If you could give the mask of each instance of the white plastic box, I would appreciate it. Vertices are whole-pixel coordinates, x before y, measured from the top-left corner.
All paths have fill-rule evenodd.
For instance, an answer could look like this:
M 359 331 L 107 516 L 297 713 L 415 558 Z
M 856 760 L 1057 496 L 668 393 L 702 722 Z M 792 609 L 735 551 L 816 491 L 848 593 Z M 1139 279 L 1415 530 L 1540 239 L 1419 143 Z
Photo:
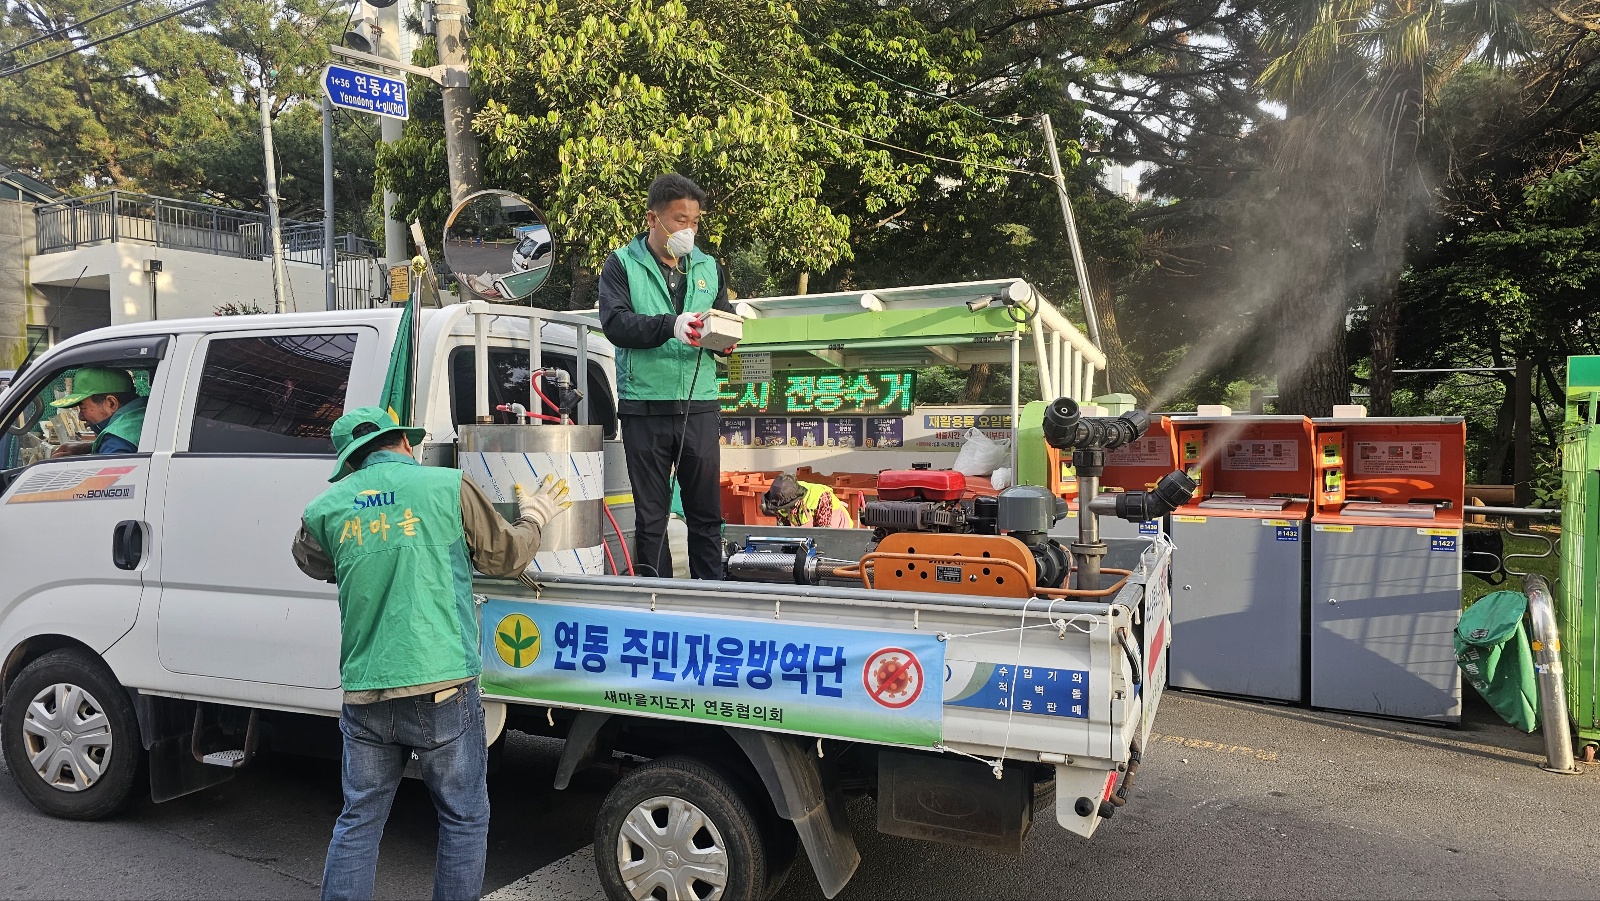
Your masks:
M 724 353 L 739 343 L 743 336 L 743 318 L 737 315 L 714 309 L 708 311 L 703 318 L 704 327 L 701 338 L 701 346 L 718 353 Z

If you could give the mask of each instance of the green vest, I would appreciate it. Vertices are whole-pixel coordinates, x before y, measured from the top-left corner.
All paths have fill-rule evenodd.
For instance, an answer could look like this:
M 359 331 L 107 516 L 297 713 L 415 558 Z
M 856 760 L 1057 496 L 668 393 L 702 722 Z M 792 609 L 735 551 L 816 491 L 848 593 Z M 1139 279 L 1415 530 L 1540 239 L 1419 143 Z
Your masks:
M 478 675 L 481 669 L 477 623 L 460 501 L 462 474 L 459 470 L 420 466 L 411 457 L 391 451 L 376 451 L 358 468 L 306 506 L 304 525 L 334 562 L 341 617 L 341 677 L 344 691 L 361 691 L 419 685 Z
M 124 439 L 137 448 L 140 442 L 148 401 L 141 397 L 131 401 L 117 410 L 107 421 L 105 425 L 97 434 L 90 453 L 100 453 L 104 439 L 108 436 L 114 436 Z
M 625 400 L 649 401 L 718 400 L 718 389 L 715 359 L 699 359 L 708 353 L 672 338 L 660 347 L 645 349 L 615 348 L 615 359 L 620 397 Z M 717 267 L 713 259 L 696 248 L 691 252 L 684 309 L 680 311 L 673 304 L 658 263 L 642 236 L 615 252 L 626 268 L 633 311 L 642 315 L 677 315 L 682 312 L 703 312 L 711 309 L 719 288 Z

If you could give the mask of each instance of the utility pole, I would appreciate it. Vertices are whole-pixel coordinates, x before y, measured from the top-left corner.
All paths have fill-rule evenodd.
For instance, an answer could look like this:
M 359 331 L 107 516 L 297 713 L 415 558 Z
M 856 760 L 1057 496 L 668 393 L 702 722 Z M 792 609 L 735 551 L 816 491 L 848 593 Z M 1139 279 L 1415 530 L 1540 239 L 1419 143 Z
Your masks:
M 1053 172 L 1053 178 L 1061 206 L 1089 337 L 1096 347 L 1101 347 L 1101 342 L 1090 282 L 1075 223 L 1075 219 L 1068 194 L 1051 121 L 1049 114 L 1041 114 L 1041 122 Z
M 336 309 L 337 284 L 337 259 L 334 244 L 334 199 L 333 122 L 334 110 L 331 100 L 324 94 L 322 102 L 323 198 L 324 207 L 323 228 L 323 256 L 325 291 L 325 310 Z
M 1513 470 L 1514 502 L 1516 506 L 1526 508 L 1532 504 L 1532 448 L 1531 423 L 1533 400 L 1533 362 L 1528 359 L 1518 359 L 1515 364 L 1513 387 L 1513 403 L 1515 410 L 1513 452 Z M 1530 520 L 1517 520 L 1517 525 L 1524 530 L 1528 528 Z
M 442 97 L 444 110 L 447 157 L 452 207 L 480 188 L 481 181 L 478 140 L 470 127 L 473 107 L 468 71 L 467 32 L 468 7 L 463 3 L 441 2 L 435 4 L 436 40 L 442 77 Z
M 265 167 L 265 180 L 269 217 L 270 238 L 272 251 L 272 273 L 274 297 L 274 313 L 287 313 L 281 225 L 276 184 L 276 164 L 266 80 L 270 73 L 263 69 L 258 87 L 258 95 L 264 147 Z
M 390 266 L 407 263 L 411 256 L 407 249 L 407 231 L 405 225 L 394 218 L 394 209 L 397 204 L 397 194 L 387 185 L 383 190 L 384 236 L 384 255 Z M 378 36 L 377 54 L 383 57 L 402 62 L 411 61 L 402 57 L 400 3 L 378 8 Z M 387 145 L 401 140 L 404 125 L 399 119 L 380 115 L 380 138 Z

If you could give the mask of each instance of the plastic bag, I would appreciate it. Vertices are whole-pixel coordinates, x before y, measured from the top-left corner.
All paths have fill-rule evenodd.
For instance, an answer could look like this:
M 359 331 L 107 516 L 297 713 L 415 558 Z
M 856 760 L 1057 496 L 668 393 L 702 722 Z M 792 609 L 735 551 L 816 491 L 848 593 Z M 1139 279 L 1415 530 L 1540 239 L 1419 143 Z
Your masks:
M 991 487 L 997 491 L 1002 491 L 1011 486 L 1012 482 L 1011 471 L 1008 467 L 1002 467 L 994 470 L 990 477 Z
M 968 476 L 987 476 L 1006 462 L 1009 450 L 1009 440 L 994 441 L 977 428 L 969 428 L 965 434 L 955 461 L 951 468 Z

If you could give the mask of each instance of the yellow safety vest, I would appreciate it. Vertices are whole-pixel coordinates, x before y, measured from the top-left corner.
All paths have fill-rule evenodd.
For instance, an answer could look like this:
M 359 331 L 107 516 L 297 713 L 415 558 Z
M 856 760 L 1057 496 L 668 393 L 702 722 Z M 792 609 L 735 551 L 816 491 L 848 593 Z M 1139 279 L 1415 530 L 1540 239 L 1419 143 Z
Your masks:
M 832 520 L 829 527 L 842 528 L 854 528 L 847 505 L 835 495 L 829 487 L 819 484 L 799 482 L 805 491 L 804 499 L 791 511 L 790 515 L 781 517 L 780 522 L 786 525 L 811 526 L 817 512 L 825 497 L 832 506 Z

